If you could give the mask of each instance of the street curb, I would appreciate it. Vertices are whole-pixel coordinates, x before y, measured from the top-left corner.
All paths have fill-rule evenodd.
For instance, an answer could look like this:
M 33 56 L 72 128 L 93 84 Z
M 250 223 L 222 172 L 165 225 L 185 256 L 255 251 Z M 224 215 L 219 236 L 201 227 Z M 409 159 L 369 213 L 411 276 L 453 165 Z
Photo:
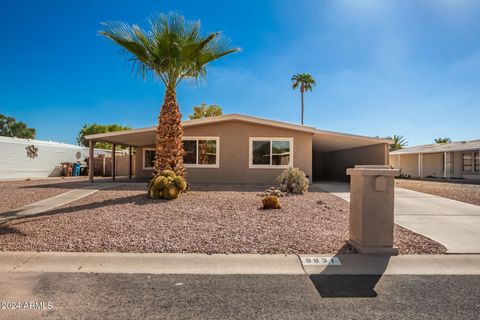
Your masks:
M 138 274 L 200 274 L 211 275 L 234 274 L 291 275 L 430 275 L 480 275 L 480 255 L 407 255 L 393 256 L 350 254 L 341 254 L 333 256 L 340 259 L 341 265 L 302 265 L 300 257 L 319 257 L 332 258 L 327 254 L 296 255 L 224 254 L 212 254 L 138 253 L 99 253 L 55 252 L 0 252 L 0 272 L 37 272 L 82 273 L 115 273 Z

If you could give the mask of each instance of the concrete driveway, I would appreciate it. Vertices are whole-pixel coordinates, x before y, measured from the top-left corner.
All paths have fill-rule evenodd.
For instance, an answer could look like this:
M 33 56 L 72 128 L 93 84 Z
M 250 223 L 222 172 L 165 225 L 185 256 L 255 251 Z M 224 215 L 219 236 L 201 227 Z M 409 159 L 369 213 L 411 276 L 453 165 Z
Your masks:
M 470 204 L 401 188 L 396 188 L 395 193 L 395 222 L 402 226 L 432 239 L 446 246 L 448 250 L 447 253 L 480 253 L 480 206 Z M 349 186 L 347 183 L 333 182 L 327 183 L 317 183 L 313 184 L 320 189 L 336 195 L 348 201 L 350 200 Z

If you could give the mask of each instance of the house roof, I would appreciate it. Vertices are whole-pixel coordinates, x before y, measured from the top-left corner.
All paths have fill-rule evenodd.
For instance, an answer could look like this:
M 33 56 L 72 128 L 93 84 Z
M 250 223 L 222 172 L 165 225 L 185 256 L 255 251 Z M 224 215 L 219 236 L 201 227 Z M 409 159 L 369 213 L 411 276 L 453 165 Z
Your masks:
M 335 149 L 344 149 L 374 144 L 383 143 L 392 144 L 391 140 L 372 137 L 321 130 L 308 126 L 291 123 L 249 116 L 237 114 L 229 114 L 225 115 L 192 120 L 188 120 L 181 122 L 184 128 L 229 121 L 241 121 L 263 125 L 304 132 L 314 135 L 314 143 L 323 147 L 322 151 L 331 151 Z M 88 140 L 101 141 L 130 146 L 142 146 L 154 144 L 155 136 L 156 126 L 146 128 L 134 129 L 114 132 L 90 135 L 84 137 Z
M 460 141 L 448 143 L 436 144 L 432 144 L 422 145 L 405 148 L 398 150 L 390 152 L 391 155 L 405 154 L 432 153 L 436 153 L 458 151 L 476 151 L 480 150 L 480 139 L 478 140 L 464 141 Z

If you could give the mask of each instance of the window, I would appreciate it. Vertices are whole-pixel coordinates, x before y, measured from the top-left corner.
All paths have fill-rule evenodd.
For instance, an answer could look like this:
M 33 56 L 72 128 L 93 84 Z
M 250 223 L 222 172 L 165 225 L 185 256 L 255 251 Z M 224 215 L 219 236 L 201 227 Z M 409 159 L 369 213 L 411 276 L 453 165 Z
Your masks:
M 185 152 L 184 157 L 184 161 L 185 167 L 208 167 L 219 168 L 219 137 L 184 137 L 183 142 L 184 150 Z
M 249 166 L 251 168 L 286 168 L 292 166 L 293 162 L 293 138 L 250 138 L 250 150 L 249 159 L 250 157 Z
M 474 156 L 475 170 L 476 172 L 480 172 L 480 151 L 479 153 L 475 153 Z
M 472 154 L 470 153 L 463 153 L 463 171 L 466 172 L 471 172 L 473 167 L 472 164 Z
M 151 148 L 147 148 L 143 149 L 144 154 L 143 159 L 143 169 L 146 170 L 153 170 L 155 158 L 155 149 Z

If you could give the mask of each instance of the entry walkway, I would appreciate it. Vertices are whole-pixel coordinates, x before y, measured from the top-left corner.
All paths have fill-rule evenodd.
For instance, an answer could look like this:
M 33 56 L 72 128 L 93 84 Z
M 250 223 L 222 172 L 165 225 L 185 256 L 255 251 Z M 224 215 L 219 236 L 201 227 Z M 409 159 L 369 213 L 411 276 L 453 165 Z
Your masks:
M 395 194 L 395 222 L 402 226 L 432 239 L 446 246 L 447 248 L 447 253 L 480 253 L 480 206 L 470 204 L 419 192 L 396 187 Z M 336 195 L 348 201 L 350 200 L 349 185 L 346 183 L 334 182 L 314 183 L 318 188 Z
M 97 183 L 81 188 L 71 190 L 56 196 L 33 203 L 11 211 L 0 214 L 0 224 L 10 220 L 34 216 L 41 214 L 45 212 L 64 205 L 90 195 L 100 190 L 115 187 L 122 184 L 116 183 Z

